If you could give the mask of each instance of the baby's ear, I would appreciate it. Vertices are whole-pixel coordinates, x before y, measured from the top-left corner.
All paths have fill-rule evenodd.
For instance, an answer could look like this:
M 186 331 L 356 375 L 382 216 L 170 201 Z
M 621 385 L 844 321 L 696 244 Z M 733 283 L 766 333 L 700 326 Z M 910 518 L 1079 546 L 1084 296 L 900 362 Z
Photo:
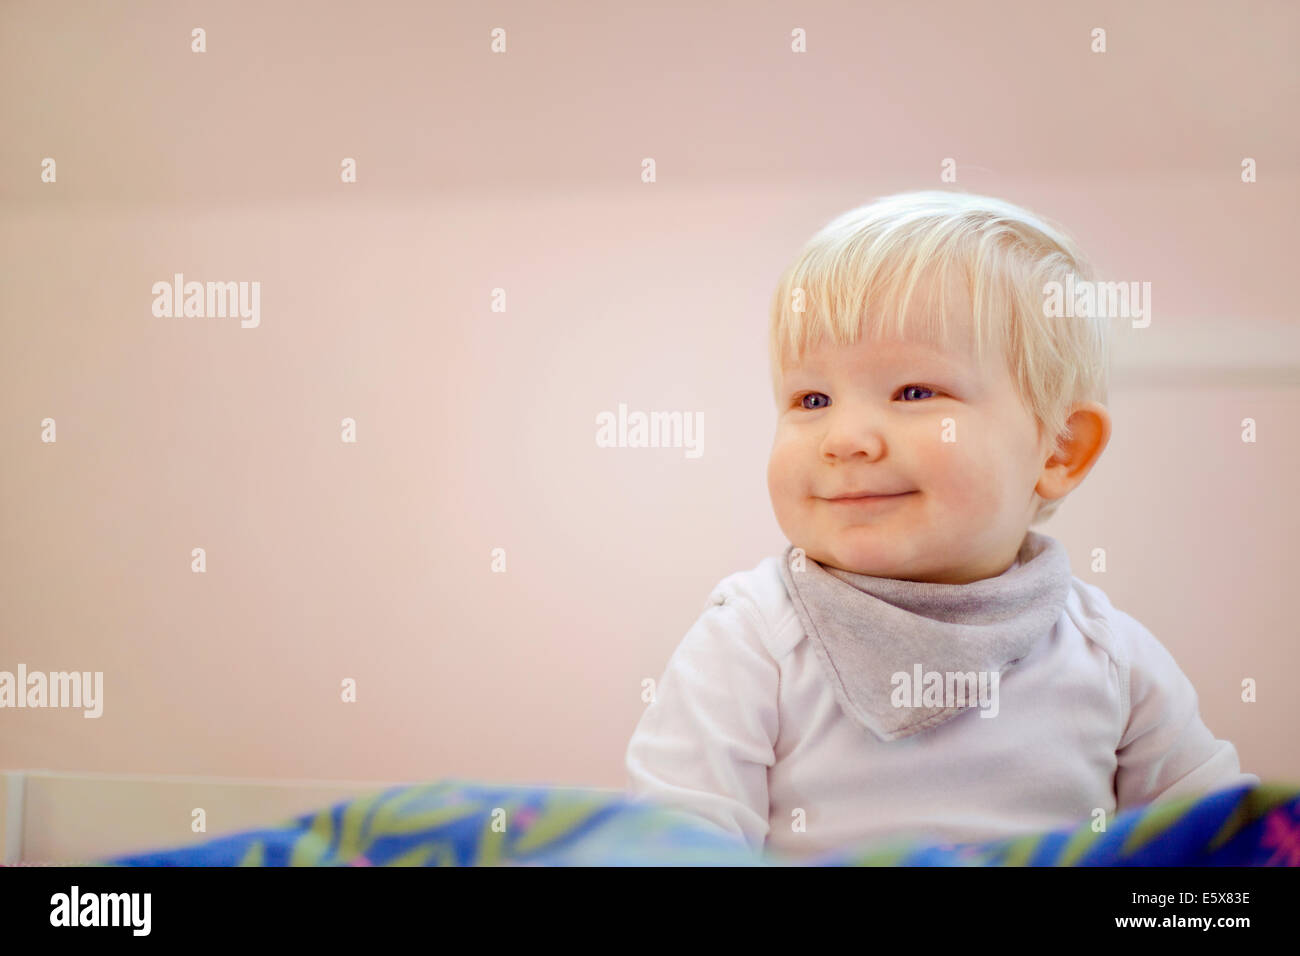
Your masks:
M 1111 420 L 1107 409 L 1099 403 L 1089 402 L 1076 407 L 1067 421 L 1067 430 L 1057 440 L 1035 489 L 1044 499 L 1059 500 L 1080 484 L 1100 457 L 1108 443 L 1111 433 Z

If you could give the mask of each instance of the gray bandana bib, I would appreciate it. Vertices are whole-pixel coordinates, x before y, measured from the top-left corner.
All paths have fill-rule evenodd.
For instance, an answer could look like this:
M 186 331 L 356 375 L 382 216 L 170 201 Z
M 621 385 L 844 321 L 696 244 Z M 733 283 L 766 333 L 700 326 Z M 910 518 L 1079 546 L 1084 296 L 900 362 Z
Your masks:
M 1072 576 L 1065 548 L 1054 538 L 1029 530 L 1017 556 L 1018 564 L 996 577 L 965 584 L 916 582 L 856 574 L 802 557 L 803 571 L 792 569 L 794 546 L 787 548 L 781 565 L 782 575 L 799 618 L 843 710 L 882 741 L 893 741 L 933 728 L 973 706 L 985 707 L 990 689 L 995 700 L 1001 675 L 1026 655 L 1035 644 L 1047 636 L 1062 613 Z

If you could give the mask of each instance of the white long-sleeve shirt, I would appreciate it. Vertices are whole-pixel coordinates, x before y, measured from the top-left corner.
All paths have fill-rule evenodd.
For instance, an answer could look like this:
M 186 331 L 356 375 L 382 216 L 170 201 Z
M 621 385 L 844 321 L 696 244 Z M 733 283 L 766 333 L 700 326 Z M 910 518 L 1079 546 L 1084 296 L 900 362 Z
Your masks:
M 631 795 L 686 810 L 746 839 L 753 847 L 800 855 L 818 853 L 875 838 L 924 839 L 939 842 L 984 841 L 1080 824 L 1100 808 L 1108 814 L 1155 800 L 1208 792 L 1243 783 L 1259 784 L 1258 776 L 1242 772 L 1233 743 L 1216 739 L 1199 717 L 1197 693 L 1166 649 L 1137 620 L 1113 607 L 1103 590 L 1073 577 L 1064 612 L 1052 630 L 1001 681 L 998 719 L 987 720 L 973 708 L 930 730 L 891 743 L 878 740 L 842 711 L 797 617 L 774 556 L 720 581 L 703 612 L 675 651 L 626 749 L 627 788 Z

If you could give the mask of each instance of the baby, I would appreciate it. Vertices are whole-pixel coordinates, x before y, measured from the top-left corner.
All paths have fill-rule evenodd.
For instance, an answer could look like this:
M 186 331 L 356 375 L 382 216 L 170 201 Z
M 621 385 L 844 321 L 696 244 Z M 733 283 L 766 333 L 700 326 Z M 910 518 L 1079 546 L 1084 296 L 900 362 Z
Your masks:
M 1143 803 L 1260 781 L 1242 772 L 1232 743 L 1216 739 L 1200 719 L 1195 689 L 1160 642 L 1139 621 L 1112 606 L 1103 590 L 1074 576 L 1061 542 L 1034 530 L 1085 477 L 1108 444 L 1111 427 L 1106 401 L 1110 318 L 1061 316 L 1045 306 L 1048 283 L 1091 282 L 1093 271 L 1070 239 L 1045 220 L 1001 200 L 953 192 L 894 195 L 840 216 L 815 235 L 781 280 L 773 300 L 770 343 L 778 422 L 767 475 L 773 509 L 791 547 L 721 581 L 672 657 L 626 751 L 631 794 L 694 813 L 762 848 L 803 856 L 877 838 L 957 842 L 990 840 L 1084 823 Z

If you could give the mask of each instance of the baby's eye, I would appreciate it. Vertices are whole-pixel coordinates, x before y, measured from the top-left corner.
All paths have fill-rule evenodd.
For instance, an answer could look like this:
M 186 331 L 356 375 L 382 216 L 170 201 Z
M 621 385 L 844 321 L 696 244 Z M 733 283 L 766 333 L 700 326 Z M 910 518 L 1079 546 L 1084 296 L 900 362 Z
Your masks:
M 919 385 L 908 385 L 903 388 L 901 392 L 905 396 L 913 392 L 913 390 L 918 390 L 922 392 L 927 392 L 931 394 L 937 394 L 937 391 L 928 387 Z
M 826 404 L 829 404 L 829 397 L 823 393 L 815 392 L 803 394 L 798 400 L 801 407 L 810 410 L 815 410 L 815 408 L 825 407 Z M 806 400 L 815 396 L 819 396 L 827 401 L 820 406 L 810 406 L 806 404 Z

